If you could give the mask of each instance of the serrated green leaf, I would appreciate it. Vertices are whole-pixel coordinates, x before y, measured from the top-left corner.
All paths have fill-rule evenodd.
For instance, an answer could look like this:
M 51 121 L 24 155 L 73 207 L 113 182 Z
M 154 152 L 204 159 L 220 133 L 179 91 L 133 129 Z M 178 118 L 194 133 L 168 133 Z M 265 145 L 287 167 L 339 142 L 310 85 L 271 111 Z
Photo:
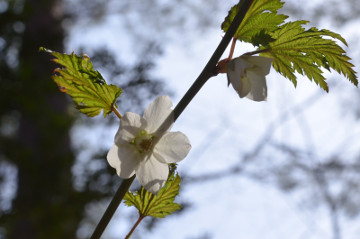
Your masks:
M 122 91 L 120 88 L 114 85 L 107 85 L 101 74 L 94 69 L 89 57 L 84 54 L 80 57 L 73 53 L 69 55 L 56 52 L 41 47 L 40 50 L 49 53 L 56 58 L 52 60 L 63 67 L 55 70 L 56 74 L 52 78 L 58 86 L 61 91 L 66 93 L 72 97 L 77 108 L 83 113 L 90 117 L 100 114 L 102 110 L 104 117 L 112 112 L 112 108 L 116 105 L 116 101 Z
M 326 30 L 319 30 L 313 27 L 307 30 L 301 26 L 307 23 L 307 21 L 297 21 L 284 24 L 278 29 L 270 34 L 274 41 L 269 42 L 268 46 L 263 46 L 258 49 L 263 52 L 260 55 L 273 58 L 273 67 L 280 73 L 293 82 L 296 87 L 296 82 L 295 71 L 306 76 L 317 84 L 326 91 L 328 91 L 328 86 L 322 73 L 321 67 L 328 70 L 333 69 L 348 78 L 353 84 L 357 86 L 358 82 L 354 69 L 354 65 L 348 61 L 351 59 L 346 55 L 344 50 L 333 40 L 338 39 L 346 45 L 346 41 L 339 34 Z M 324 36 L 329 37 L 333 39 L 324 38 Z
M 255 46 L 259 46 L 263 45 L 264 46 L 268 46 L 270 42 L 276 41 L 273 39 L 269 33 L 267 33 L 263 30 L 251 38 L 251 43 Z
M 160 189 L 157 195 L 152 194 L 144 189 L 143 187 L 135 193 L 127 192 L 124 197 L 124 203 L 128 206 L 133 206 L 137 208 L 139 213 L 142 217 L 149 216 L 158 217 L 162 218 L 180 209 L 181 207 L 180 205 L 174 202 L 175 197 L 177 196 L 179 192 L 181 179 L 179 175 L 172 174 L 167 181 L 164 187 Z
M 269 45 L 267 44 L 273 40 L 269 37 L 261 38 L 259 36 L 260 34 L 269 36 L 268 33 L 273 31 L 277 29 L 279 25 L 283 23 L 288 16 L 281 14 L 277 14 L 277 11 L 282 7 L 284 3 L 279 0 L 254 0 L 238 29 L 234 35 L 238 40 L 248 42 L 254 44 L 255 46 L 262 45 Z M 228 15 L 225 19 L 221 26 L 225 33 L 227 31 L 231 23 L 242 6 L 242 1 L 231 8 Z

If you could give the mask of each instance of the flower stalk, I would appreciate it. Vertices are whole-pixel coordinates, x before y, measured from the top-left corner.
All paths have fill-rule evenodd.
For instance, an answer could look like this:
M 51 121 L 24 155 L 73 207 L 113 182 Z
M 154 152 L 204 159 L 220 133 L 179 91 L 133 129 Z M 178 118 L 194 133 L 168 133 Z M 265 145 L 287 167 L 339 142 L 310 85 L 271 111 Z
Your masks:
M 122 116 L 115 106 L 114 107 L 113 105 L 112 110 L 119 119 L 123 118 L 122 117 Z
M 246 13 L 250 7 L 254 0 L 244 0 L 243 6 L 239 11 L 233 20 L 228 30 L 221 41 L 206 65 L 198 77 L 180 101 L 176 106 L 173 111 L 174 123 L 180 115 L 206 82 L 212 77 L 218 74 L 217 64 L 233 37 L 235 33 L 242 21 Z M 99 239 L 112 217 L 116 210 L 118 206 L 121 202 L 125 194 L 128 190 L 135 177 L 135 175 L 130 178 L 123 180 L 109 205 L 90 239 Z M 121 119 L 122 117 L 118 111 L 113 106 L 113 112 Z
M 267 49 L 262 49 L 249 52 L 243 54 L 243 55 L 248 56 L 256 55 L 257 54 L 270 51 L 270 49 L 266 48 Z
M 234 51 L 236 43 L 237 38 L 235 37 L 233 37 L 232 43 L 228 59 L 230 61 L 232 58 Z

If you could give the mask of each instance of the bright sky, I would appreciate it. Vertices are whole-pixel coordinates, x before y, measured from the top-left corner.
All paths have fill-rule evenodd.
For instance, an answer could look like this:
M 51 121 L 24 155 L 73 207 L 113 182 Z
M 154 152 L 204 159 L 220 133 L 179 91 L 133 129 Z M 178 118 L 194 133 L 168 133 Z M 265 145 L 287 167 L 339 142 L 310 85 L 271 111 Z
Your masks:
M 226 76 L 221 75 L 209 81 L 179 118 L 173 129 L 184 132 L 191 141 L 193 148 L 188 157 L 178 167 L 180 174 L 185 173 L 195 176 L 199 174 L 214 172 L 227 169 L 238 161 L 242 155 L 252 149 L 263 135 L 265 130 L 285 112 L 290 112 L 287 119 L 275 130 L 272 139 L 306 149 L 310 143 L 319 157 L 329 156 L 341 149 L 350 156 L 360 148 L 360 142 L 355 142 L 349 147 L 343 147 L 341 142 L 350 136 L 356 139 L 360 132 L 360 126 L 356 125 L 352 115 L 347 113 L 339 99 L 350 99 L 355 89 L 345 78 L 336 74 L 329 78 L 330 94 L 324 92 L 315 84 L 304 78 L 299 78 L 297 89 L 293 87 L 292 83 L 272 70 L 267 78 L 268 86 L 268 101 L 259 103 L 239 98 L 231 86 L 227 87 Z M 318 239 L 331 238 L 330 220 L 326 208 L 309 209 L 302 200 L 307 197 L 305 192 L 286 194 L 278 190 L 273 183 L 260 183 L 240 175 L 211 181 L 186 185 L 178 198 L 182 202 L 190 202 L 192 206 L 179 216 L 170 216 L 164 219 L 148 234 L 139 226 L 133 238 L 162 238 L 183 239 L 208 238 L 221 239 L 225 238 L 268 239 L 290 238 L 299 239 Z M 175 105 L 197 77 L 220 41 L 223 34 L 219 28 L 213 28 L 201 37 L 195 37 L 186 46 L 183 42 L 175 41 L 167 45 L 164 56 L 160 59 L 155 74 L 166 81 L 167 86 L 176 94 L 172 99 Z M 112 29 L 121 27 L 114 21 L 109 21 L 105 29 L 102 25 L 91 31 L 77 33 L 90 40 L 89 45 L 107 45 L 114 49 L 119 49 L 119 37 Z M 136 209 L 121 205 L 116 214 L 116 219 L 111 222 L 104 238 L 122 238 L 129 230 L 137 215 Z M 355 224 L 359 220 L 347 221 L 341 216 L 343 239 L 359 238 L 360 226 Z M 349 41 L 349 50 L 357 47 L 355 40 L 359 38 L 355 27 L 352 25 L 337 29 L 327 26 L 317 26 L 328 28 L 343 35 Z M 317 94 L 315 102 L 299 113 L 290 110 Z M 251 49 L 246 45 L 237 44 L 235 57 Z M 75 33 L 68 44 L 68 49 L 74 49 L 80 42 Z M 132 223 L 124 220 L 129 218 L 123 215 L 134 215 Z M 352 51 L 351 56 L 355 57 L 356 51 Z M 264 167 L 256 164 L 251 167 Z M 113 136 L 110 136 L 109 147 Z M 336 83 L 338 87 L 330 87 Z

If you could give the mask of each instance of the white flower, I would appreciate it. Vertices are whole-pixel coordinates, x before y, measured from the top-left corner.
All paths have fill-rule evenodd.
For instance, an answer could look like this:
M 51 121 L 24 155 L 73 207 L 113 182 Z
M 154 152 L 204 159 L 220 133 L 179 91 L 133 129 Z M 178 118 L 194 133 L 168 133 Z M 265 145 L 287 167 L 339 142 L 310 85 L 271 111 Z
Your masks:
M 182 132 L 169 132 L 173 122 L 172 102 L 168 96 L 160 96 L 148 106 L 143 116 L 133 113 L 127 112 L 120 121 L 119 129 L 115 137 L 115 143 L 108 152 L 107 159 L 111 167 L 115 168 L 119 176 L 123 178 L 129 178 L 135 174 L 140 183 L 151 193 L 156 194 L 164 185 L 168 177 L 169 172 L 168 163 L 175 163 L 180 161 L 185 158 L 191 148 L 188 138 Z
M 267 97 L 267 89 L 265 77 L 270 71 L 271 64 L 273 59 L 265 57 L 257 56 L 246 56 L 244 55 L 237 58 L 235 58 L 229 63 L 227 73 L 228 81 L 238 93 L 241 98 L 246 97 L 255 101 L 265 101 Z

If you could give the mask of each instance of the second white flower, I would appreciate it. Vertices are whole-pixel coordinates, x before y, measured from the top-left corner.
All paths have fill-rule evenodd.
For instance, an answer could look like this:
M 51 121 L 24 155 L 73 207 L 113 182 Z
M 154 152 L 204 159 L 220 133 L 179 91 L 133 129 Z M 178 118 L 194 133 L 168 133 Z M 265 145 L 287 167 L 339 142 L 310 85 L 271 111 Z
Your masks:
M 233 87 L 238 93 L 241 98 L 246 97 L 255 101 L 265 101 L 267 97 L 267 87 L 265 77 L 270 72 L 271 64 L 273 59 L 265 57 L 257 56 L 246 56 L 244 55 L 237 58 L 234 58 L 229 64 L 227 72 L 228 81 L 229 85 L 231 83 Z

